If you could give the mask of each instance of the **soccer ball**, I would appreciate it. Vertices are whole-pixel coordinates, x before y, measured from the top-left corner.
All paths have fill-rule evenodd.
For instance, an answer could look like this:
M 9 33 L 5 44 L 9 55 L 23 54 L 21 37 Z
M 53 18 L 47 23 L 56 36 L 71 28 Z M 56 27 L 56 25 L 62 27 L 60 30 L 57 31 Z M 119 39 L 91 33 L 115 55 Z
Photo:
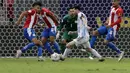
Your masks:
M 51 60 L 54 61 L 59 61 L 60 57 L 61 56 L 57 53 L 55 53 L 51 55 Z

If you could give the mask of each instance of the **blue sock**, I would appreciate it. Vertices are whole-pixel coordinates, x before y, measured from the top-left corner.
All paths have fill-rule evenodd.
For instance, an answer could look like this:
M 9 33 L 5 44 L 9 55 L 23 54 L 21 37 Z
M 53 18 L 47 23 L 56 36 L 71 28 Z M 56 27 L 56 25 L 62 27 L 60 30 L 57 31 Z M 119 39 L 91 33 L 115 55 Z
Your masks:
M 60 47 L 59 49 L 59 44 L 56 42 L 54 42 L 53 45 L 56 50 L 58 54 L 61 54 Z
M 110 41 L 107 45 L 108 47 L 115 51 L 119 54 L 122 52 L 111 42 Z
M 24 52 L 29 49 L 30 49 L 34 46 L 36 45 L 33 43 L 29 43 L 29 44 L 22 48 L 21 51 Z
M 90 43 L 91 47 L 94 48 L 94 45 L 97 38 L 97 36 L 92 36 Z
M 47 51 L 51 54 L 53 54 L 55 52 L 53 51 L 52 50 L 49 42 L 47 42 L 44 44 L 44 48 L 48 50 Z
M 42 47 L 40 46 L 38 46 L 38 56 L 42 56 Z

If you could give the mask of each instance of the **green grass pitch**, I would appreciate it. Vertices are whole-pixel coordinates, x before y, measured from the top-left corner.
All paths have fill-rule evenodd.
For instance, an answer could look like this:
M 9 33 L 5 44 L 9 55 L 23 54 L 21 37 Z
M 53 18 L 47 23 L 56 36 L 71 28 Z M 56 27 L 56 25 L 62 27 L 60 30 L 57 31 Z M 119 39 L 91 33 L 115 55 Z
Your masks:
M 117 62 L 117 59 L 106 59 L 106 61 L 104 62 L 98 62 L 98 60 L 97 59 L 93 60 L 91 60 L 83 58 L 79 59 L 78 57 L 78 59 L 74 58 L 73 59 L 71 58 L 65 59 L 67 60 L 60 62 L 62 61 L 58 62 L 53 62 L 49 59 L 47 59 L 43 62 L 39 62 L 35 59 L 37 58 L 22 58 L 18 59 L 10 58 L 0 58 L 0 73 L 130 73 L 130 60 L 128 59 L 124 59 L 120 62 Z

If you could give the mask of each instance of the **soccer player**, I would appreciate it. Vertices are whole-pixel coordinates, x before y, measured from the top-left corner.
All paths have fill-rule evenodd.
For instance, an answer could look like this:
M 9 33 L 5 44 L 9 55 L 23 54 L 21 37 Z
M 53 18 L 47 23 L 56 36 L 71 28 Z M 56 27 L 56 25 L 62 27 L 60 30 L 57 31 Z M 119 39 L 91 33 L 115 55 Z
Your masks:
M 77 31 L 77 14 L 76 16 L 74 11 L 75 11 L 74 7 L 70 7 L 68 10 L 68 14 L 64 16 L 62 21 L 58 29 L 58 34 L 57 32 L 56 39 L 58 39 L 60 35 L 61 30 L 63 33 L 64 31 L 62 38 L 62 42 L 60 46 L 61 46 L 62 51 L 63 53 L 66 47 L 67 42 L 69 42 L 76 38 L 77 37 L 77 33 L 75 34 L 71 34 L 71 32 Z M 87 53 L 90 59 L 94 59 L 91 57 L 91 53 Z
M 48 53 L 52 54 L 55 52 L 51 49 L 51 45 L 55 48 L 58 54 L 62 55 L 60 50 L 59 45 L 55 40 L 56 34 L 56 28 L 58 24 L 59 24 L 57 19 L 55 15 L 49 10 L 45 8 L 42 8 L 41 13 L 40 11 L 40 16 L 39 16 L 41 20 L 43 20 L 45 24 L 46 24 L 44 29 L 41 35 L 41 40 L 44 46 L 44 48 L 45 48 L 50 52 Z M 61 59 L 62 61 L 62 58 Z
M 106 35 L 106 37 L 104 41 L 104 42 L 108 47 L 117 52 L 119 56 L 118 61 L 119 61 L 123 58 L 124 52 L 123 51 L 119 51 L 121 50 L 119 49 L 115 46 L 116 45 L 111 42 L 114 41 L 116 38 L 116 34 L 118 31 L 120 27 L 121 19 L 122 21 L 123 10 L 119 5 L 119 0 L 113 0 L 111 9 L 110 14 L 108 19 L 103 26 L 99 27 L 98 29 L 93 32 L 92 38 L 90 42 L 92 49 L 94 45 L 98 35 Z
M 17 20 L 16 25 L 19 25 L 25 15 L 26 17 L 26 21 L 25 21 L 23 29 L 24 33 L 24 37 L 31 42 L 20 50 L 17 50 L 16 58 L 19 58 L 22 53 L 31 48 L 34 46 L 38 46 L 38 50 L 39 54 L 38 53 L 39 60 L 42 59 L 42 49 L 43 45 L 41 41 L 37 39 L 35 33 L 34 29 L 33 29 L 35 24 L 36 24 L 38 16 L 37 17 L 38 12 L 39 14 L 41 9 L 42 4 L 40 2 L 36 2 L 31 6 L 34 7 L 30 10 L 23 12 L 22 13 L 18 19 L 18 22 Z
M 100 54 L 94 49 L 91 48 L 89 41 L 89 36 L 90 36 L 88 31 L 90 28 L 87 24 L 87 18 L 85 14 L 80 11 L 80 7 L 78 6 L 73 7 L 75 8 L 75 12 L 78 16 L 77 21 L 77 32 L 75 33 L 78 33 L 78 37 L 77 38 L 70 42 L 66 45 L 66 48 L 64 52 L 63 57 L 65 58 L 71 50 L 71 48 L 74 44 L 75 45 L 78 47 L 78 46 L 82 46 L 86 49 L 88 49 L 88 51 L 89 51 L 95 56 L 99 58 L 99 61 L 102 61 L 100 62 L 104 61 L 104 60 Z

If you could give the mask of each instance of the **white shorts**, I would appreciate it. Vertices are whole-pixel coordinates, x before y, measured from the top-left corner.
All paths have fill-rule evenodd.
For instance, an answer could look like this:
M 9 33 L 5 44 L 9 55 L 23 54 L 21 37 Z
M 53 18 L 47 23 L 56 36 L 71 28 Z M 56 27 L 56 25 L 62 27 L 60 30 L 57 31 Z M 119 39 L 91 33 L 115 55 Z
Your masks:
M 85 48 L 91 48 L 89 41 L 89 37 L 84 37 L 86 38 L 79 38 L 81 39 L 77 38 L 72 41 L 74 41 L 76 46 L 78 47 L 79 46 L 83 46 Z

